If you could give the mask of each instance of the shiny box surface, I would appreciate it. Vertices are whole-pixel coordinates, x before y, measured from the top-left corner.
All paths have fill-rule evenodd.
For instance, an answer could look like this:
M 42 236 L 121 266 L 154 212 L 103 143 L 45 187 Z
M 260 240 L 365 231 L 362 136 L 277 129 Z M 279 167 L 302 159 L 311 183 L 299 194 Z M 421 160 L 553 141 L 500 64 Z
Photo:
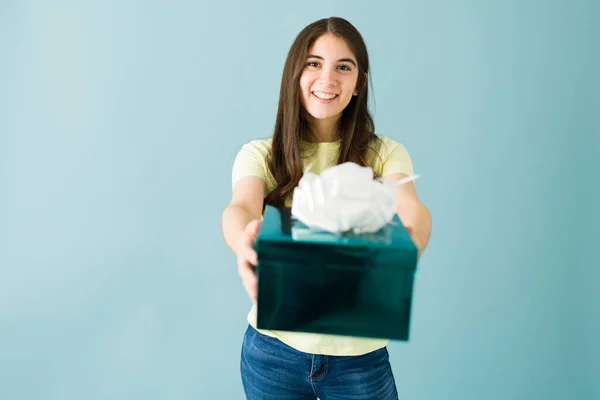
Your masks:
M 398 217 L 378 232 L 371 234 L 337 234 L 316 231 L 292 218 L 290 209 L 267 206 L 255 246 L 259 260 L 257 268 L 258 284 L 257 315 L 257 328 L 262 329 L 322 333 L 353 336 L 405 340 L 409 339 L 411 308 L 414 277 L 417 264 L 417 249 Z

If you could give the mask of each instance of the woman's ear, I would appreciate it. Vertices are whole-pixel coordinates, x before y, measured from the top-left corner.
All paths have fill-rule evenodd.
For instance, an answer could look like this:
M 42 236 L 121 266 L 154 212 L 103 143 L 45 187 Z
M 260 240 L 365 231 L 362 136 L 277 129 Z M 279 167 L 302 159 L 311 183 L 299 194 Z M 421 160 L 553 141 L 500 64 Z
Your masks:
M 363 86 L 366 88 L 368 84 L 368 73 L 365 73 L 365 78 L 363 82 Z M 355 96 L 357 96 L 359 92 L 358 87 L 356 87 L 353 94 Z
M 363 86 L 366 88 L 368 85 L 368 73 L 365 72 L 364 75 L 365 78 L 363 82 Z M 359 92 L 358 85 L 359 87 L 358 81 L 355 88 L 355 89 L 353 92 L 353 96 L 358 96 Z

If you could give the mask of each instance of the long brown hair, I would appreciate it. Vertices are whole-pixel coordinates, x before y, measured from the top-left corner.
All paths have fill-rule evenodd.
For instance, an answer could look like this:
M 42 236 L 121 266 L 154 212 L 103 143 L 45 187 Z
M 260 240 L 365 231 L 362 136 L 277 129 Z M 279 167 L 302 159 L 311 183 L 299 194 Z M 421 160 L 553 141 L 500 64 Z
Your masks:
M 349 161 L 363 166 L 367 165 L 367 153 L 376 138 L 373 119 L 368 109 L 368 86 L 369 60 L 366 46 L 361 35 L 353 25 L 343 18 L 332 17 L 319 20 L 305 27 L 297 36 L 288 53 L 282 76 L 278 108 L 271 149 L 268 158 L 268 166 L 276 182 L 276 188 L 268 194 L 265 200 L 265 205 L 283 206 L 286 199 L 297 185 L 303 174 L 300 147 L 300 139 L 306 139 L 309 132 L 308 122 L 303 115 L 299 83 L 306 61 L 308 50 L 317 39 L 326 33 L 330 33 L 344 39 L 356 57 L 358 65 L 357 95 L 353 97 L 342 113 L 338 128 L 340 135 L 340 149 L 337 164 Z

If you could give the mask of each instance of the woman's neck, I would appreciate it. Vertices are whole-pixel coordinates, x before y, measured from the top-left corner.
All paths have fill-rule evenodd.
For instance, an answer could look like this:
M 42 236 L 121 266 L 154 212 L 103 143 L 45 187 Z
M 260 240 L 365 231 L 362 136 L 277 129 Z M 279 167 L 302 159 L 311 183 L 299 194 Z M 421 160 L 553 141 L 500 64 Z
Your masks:
M 339 122 L 339 116 L 325 119 L 316 119 L 312 117 L 308 119 L 308 123 L 310 128 L 311 137 L 309 139 L 316 142 L 336 142 L 339 138 L 338 124 Z

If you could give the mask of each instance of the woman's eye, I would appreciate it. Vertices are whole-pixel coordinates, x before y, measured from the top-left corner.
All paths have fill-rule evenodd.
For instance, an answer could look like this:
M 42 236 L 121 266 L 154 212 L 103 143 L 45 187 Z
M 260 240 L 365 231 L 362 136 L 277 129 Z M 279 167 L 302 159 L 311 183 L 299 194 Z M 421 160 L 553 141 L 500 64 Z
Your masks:
M 340 65 L 339 68 L 345 71 L 350 71 L 351 69 L 351 67 L 347 65 Z
M 311 67 L 316 67 L 318 66 L 318 62 L 311 61 L 306 64 Z

